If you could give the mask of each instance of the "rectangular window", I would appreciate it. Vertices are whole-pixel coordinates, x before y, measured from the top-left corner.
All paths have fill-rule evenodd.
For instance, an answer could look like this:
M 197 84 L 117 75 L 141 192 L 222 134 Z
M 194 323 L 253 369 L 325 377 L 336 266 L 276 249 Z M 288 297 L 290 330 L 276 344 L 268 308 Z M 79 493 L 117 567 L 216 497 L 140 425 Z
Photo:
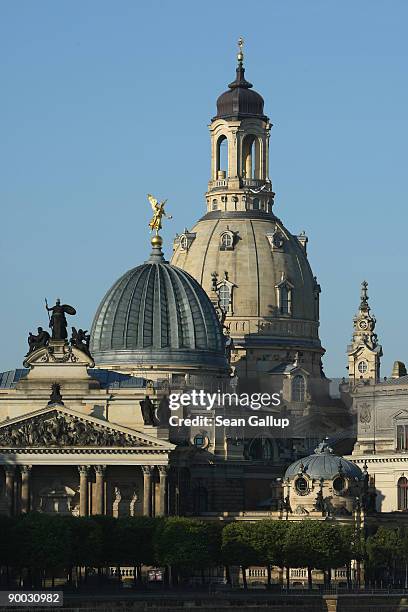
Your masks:
M 403 451 L 408 450 L 408 424 L 406 425 L 397 425 L 397 450 L 399 450 Z

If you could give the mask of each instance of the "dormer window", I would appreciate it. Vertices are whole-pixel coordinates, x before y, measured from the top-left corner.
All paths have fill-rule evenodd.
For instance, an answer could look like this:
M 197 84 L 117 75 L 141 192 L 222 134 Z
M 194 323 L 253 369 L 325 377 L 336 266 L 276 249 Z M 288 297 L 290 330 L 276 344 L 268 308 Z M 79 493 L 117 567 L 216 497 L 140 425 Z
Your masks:
M 178 238 L 178 244 L 181 250 L 184 251 L 188 251 L 190 247 L 196 236 L 196 234 L 194 233 L 189 232 L 186 227 L 184 234 L 183 232 Z
M 293 285 L 286 278 L 282 272 L 282 277 L 280 283 L 276 285 L 277 295 L 277 299 L 278 311 L 280 315 L 285 316 L 290 316 L 293 314 L 292 305 L 292 295 Z
M 281 315 L 282 314 L 290 314 L 291 312 L 291 290 L 286 286 L 282 286 L 279 291 L 280 297 L 280 302 L 279 306 Z
M 225 251 L 234 249 L 234 233 L 230 231 L 226 231 L 221 234 L 220 241 L 220 250 Z
M 224 314 L 228 316 L 232 316 L 233 312 L 233 290 L 236 285 L 228 279 L 228 271 L 224 271 L 224 278 L 220 281 L 218 281 L 218 273 L 213 271 L 212 275 L 213 279 L 212 290 L 217 296 L 217 308 L 221 310 Z

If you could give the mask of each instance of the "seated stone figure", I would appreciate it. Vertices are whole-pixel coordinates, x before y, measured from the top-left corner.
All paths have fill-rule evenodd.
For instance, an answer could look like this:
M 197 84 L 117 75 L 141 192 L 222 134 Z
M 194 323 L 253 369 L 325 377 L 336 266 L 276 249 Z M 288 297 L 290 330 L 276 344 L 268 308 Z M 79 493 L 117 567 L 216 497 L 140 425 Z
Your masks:
M 37 331 L 37 335 L 35 335 L 30 332 L 28 338 L 29 350 L 28 355 L 37 349 L 46 347 L 48 345 L 50 338 L 50 334 L 41 327 L 38 327 Z

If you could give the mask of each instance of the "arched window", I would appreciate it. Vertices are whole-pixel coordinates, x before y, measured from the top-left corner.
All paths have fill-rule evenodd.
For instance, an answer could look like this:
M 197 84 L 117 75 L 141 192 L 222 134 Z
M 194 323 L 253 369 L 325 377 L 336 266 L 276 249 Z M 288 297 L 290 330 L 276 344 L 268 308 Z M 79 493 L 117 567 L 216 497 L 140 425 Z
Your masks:
M 242 176 L 247 179 L 255 179 L 260 177 L 260 151 L 258 139 L 253 135 L 247 135 L 243 141 L 242 158 L 243 167 L 242 168 Z
M 333 483 L 333 489 L 339 494 L 343 492 L 345 490 L 346 486 L 346 481 L 343 477 L 339 476 L 338 476 L 334 478 Z
M 230 306 L 231 296 L 230 289 L 227 284 L 222 284 L 219 288 L 218 292 L 219 296 L 219 304 L 221 308 L 224 312 L 228 312 Z
M 305 401 L 305 378 L 301 375 L 297 375 L 293 378 L 292 385 L 292 401 L 301 402 Z
M 398 481 L 398 510 L 408 510 L 408 479 L 405 477 L 400 477 Z
M 267 207 L 267 212 L 271 213 L 272 211 L 273 204 L 273 200 L 271 198 L 268 202 Z
M 251 440 L 248 447 L 247 456 L 248 459 L 254 461 L 273 460 L 273 449 L 270 441 L 266 438 L 256 438 Z
M 228 175 L 228 141 L 226 136 L 222 134 L 219 138 L 217 142 L 217 155 L 216 162 L 217 178 L 223 178 Z
M 234 242 L 234 235 L 230 232 L 226 232 L 221 235 L 220 244 L 221 250 L 233 250 Z
M 260 202 L 258 198 L 254 198 L 252 202 L 253 204 L 253 210 L 259 210 L 260 208 Z
M 212 202 L 212 210 L 217 210 L 218 208 L 218 204 L 217 199 L 213 199 Z
M 360 374 L 364 374 L 366 373 L 368 369 L 368 365 L 366 361 L 365 360 L 361 360 L 358 364 L 358 370 Z

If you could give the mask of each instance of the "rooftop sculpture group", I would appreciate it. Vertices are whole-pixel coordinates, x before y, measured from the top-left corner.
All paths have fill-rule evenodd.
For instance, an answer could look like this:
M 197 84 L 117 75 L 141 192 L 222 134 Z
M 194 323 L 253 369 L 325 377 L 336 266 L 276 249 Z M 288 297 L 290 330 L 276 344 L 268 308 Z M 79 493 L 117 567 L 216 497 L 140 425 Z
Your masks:
M 68 324 L 66 316 L 67 314 L 72 316 L 76 314 L 76 309 L 68 304 L 62 304 L 58 298 L 54 306 L 49 307 L 46 299 L 45 306 L 49 316 L 49 326 L 51 330 L 51 334 L 39 326 L 36 334 L 29 332 L 28 341 L 29 348 L 28 355 L 39 349 L 49 346 L 51 341 L 59 341 L 68 342 L 68 334 L 67 330 Z M 72 328 L 72 333 L 69 343 L 74 347 L 84 352 L 91 357 L 89 349 L 90 336 L 87 330 Z

